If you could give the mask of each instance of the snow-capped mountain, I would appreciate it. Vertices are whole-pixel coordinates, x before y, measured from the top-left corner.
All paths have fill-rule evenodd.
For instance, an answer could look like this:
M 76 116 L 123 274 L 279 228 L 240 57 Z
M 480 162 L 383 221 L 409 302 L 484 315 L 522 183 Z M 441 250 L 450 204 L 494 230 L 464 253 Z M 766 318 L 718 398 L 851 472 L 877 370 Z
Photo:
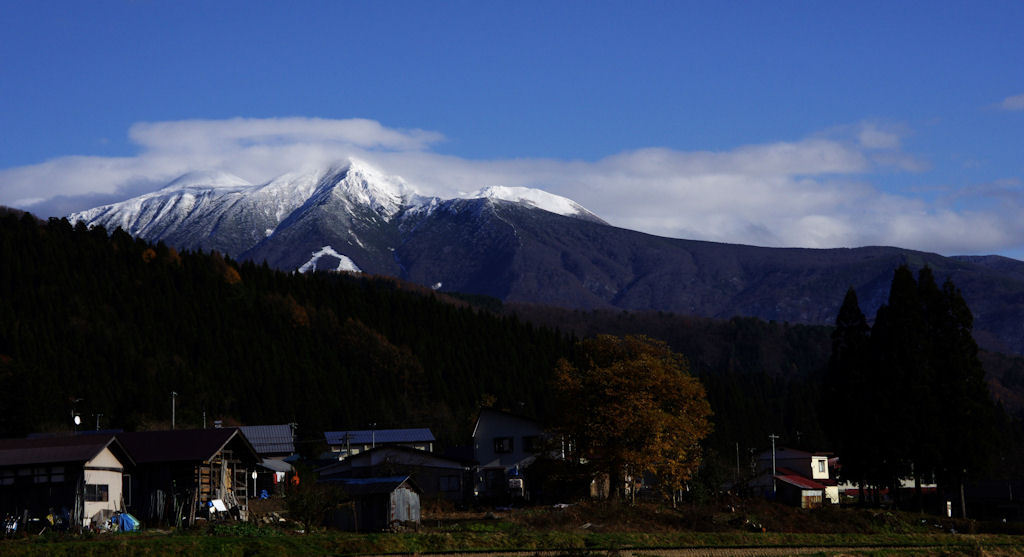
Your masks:
M 256 186 L 236 176 L 220 172 L 192 172 L 178 178 L 160 190 L 126 201 L 73 214 L 68 219 L 111 229 L 119 226 L 134 236 L 187 249 L 217 250 L 236 258 L 266 261 L 274 267 L 290 270 L 336 269 L 320 261 L 340 261 L 341 268 L 383 274 L 401 275 L 405 265 L 394 254 L 420 225 L 436 218 L 435 213 L 451 216 L 453 211 L 469 210 L 479 214 L 500 204 L 513 204 L 562 216 L 601 222 L 594 214 L 569 199 L 531 188 L 492 186 L 454 200 L 422 196 L 400 177 L 388 175 L 356 159 L 343 164 L 291 173 Z
M 894 268 L 905 263 L 916 269 L 927 264 L 941 281 L 949 277 L 961 288 L 976 317 L 975 333 L 985 347 L 1024 354 L 1024 263 L 1003 258 L 952 258 L 897 248 L 876 247 L 822 250 L 766 248 L 657 237 L 611 226 L 573 201 L 536 189 L 493 186 L 452 199 L 420 196 L 413 185 L 355 160 L 344 164 L 286 174 L 264 184 L 249 184 L 237 177 L 221 173 L 190 173 L 149 195 L 71 215 L 70 220 L 123 229 L 136 236 L 185 249 L 215 249 L 240 260 L 264 261 L 280 270 L 360 272 L 393 276 L 435 289 L 492 296 L 502 300 L 587 309 L 610 308 L 663 311 L 724 318 L 740 315 L 793 323 L 832 324 L 848 287 L 856 288 L 862 309 L 871 316 L 886 299 Z

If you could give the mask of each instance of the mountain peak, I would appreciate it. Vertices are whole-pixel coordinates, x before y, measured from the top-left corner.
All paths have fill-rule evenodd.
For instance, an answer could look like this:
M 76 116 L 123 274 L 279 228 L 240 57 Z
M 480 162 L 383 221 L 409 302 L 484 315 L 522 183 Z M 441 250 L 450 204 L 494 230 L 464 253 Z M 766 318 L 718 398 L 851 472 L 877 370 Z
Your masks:
M 346 161 L 332 165 L 323 178 L 322 187 L 332 188 L 357 203 L 370 206 L 380 214 L 389 218 L 399 212 L 406 201 L 415 195 L 413 189 L 399 176 L 387 175 L 359 159 L 351 158 Z

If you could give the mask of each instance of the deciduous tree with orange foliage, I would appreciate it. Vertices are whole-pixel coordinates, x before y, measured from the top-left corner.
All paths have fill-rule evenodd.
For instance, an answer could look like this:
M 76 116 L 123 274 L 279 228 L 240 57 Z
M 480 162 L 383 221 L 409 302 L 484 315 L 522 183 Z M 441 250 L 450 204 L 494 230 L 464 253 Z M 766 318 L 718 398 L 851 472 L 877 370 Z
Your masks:
M 638 480 L 645 472 L 655 474 L 661 487 L 667 491 L 678 489 L 698 470 L 701 458 L 700 442 L 712 431 L 710 407 L 702 384 L 688 373 L 688 364 L 683 356 L 672 351 L 665 343 L 642 336 L 617 337 L 604 335 L 581 341 L 573 363 L 563 358 L 557 366 L 556 390 L 561 400 L 561 423 L 558 428 L 567 439 L 571 458 L 579 462 L 586 462 L 594 475 L 608 474 L 612 498 L 623 494 L 627 476 Z

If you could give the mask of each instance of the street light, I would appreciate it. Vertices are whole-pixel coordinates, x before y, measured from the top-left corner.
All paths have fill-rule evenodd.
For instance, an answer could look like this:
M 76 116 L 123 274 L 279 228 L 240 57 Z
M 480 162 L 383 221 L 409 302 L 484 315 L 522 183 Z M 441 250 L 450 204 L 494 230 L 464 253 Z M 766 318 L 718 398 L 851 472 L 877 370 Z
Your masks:
M 73 398 L 72 401 L 71 417 L 74 425 L 74 431 L 77 432 L 77 428 L 81 423 L 81 416 L 76 412 L 75 406 L 79 402 L 83 401 L 85 398 Z

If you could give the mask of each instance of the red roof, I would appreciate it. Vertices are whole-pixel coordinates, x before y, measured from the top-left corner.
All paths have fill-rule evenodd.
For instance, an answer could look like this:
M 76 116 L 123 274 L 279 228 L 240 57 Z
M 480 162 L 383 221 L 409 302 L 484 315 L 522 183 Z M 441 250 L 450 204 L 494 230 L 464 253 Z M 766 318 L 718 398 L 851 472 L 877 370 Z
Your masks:
M 776 475 L 775 478 L 782 481 L 803 489 L 825 490 L 825 486 L 822 484 L 810 479 L 794 474 L 789 474 L 785 475 Z

